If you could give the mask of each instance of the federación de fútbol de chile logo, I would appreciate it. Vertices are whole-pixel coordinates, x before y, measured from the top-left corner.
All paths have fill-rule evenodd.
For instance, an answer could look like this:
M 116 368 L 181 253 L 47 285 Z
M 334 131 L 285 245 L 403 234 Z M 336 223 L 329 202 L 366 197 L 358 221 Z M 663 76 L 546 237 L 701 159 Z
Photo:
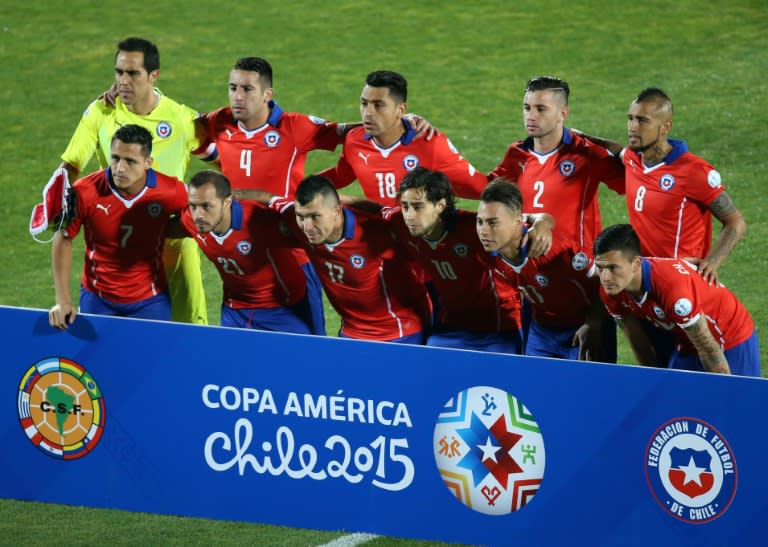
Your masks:
M 652 495 L 666 512 L 678 519 L 689 523 L 698 524 L 709 522 L 721 516 L 727 509 L 736 493 L 738 476 L 735 456 L 729 444 L 720 432 L 708 423 L 696 418 L 680 417 L 666 422 L 651 436 L 645 455 L 645 473 Z
M 504 515 L 518 510 L 530 502 L 538 490 L 544 476 L 545 456 L 543 437 L 533 415 L 518 398 L 498 388 L 483 386 L 477 386 L 462 391 L 448 401 L 440 414 L 434 431 L 433 446 L 436 463 L 441 476 L 449 491 L 466 506 L 476 511 L 491 515 Z
M 17 405 L 20 423 L 25 433 L 32 443 L 50 457 L 67 460 L 80 458 L 91 452 L 98 443 L 102 435 L 106 418 L 104 400 L 100 389 L 93 377 L 80 365 L 69 359 L 54 357 L 44 359 L 31 366 L 22 377 L 18 390 Z

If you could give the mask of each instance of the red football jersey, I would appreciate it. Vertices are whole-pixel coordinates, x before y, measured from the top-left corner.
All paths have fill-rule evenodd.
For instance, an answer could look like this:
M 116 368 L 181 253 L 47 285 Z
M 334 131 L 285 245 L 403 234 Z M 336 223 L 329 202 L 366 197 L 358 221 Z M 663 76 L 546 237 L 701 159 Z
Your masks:
M 272 308 L 297 304 L 306 294 L 306 278 L 289 246 L 298 244 L 291 238 L 286 238 L 279 230 L 280 215 L 253 203 L 234 200 L 232 204 L 232 218 L 230 230 L 220 236 L 212 232 L 203 234 L 199 233 L 189 210 L 185 210 L 181 218 L 182 225 L 198 244 L 201 250 L 218 269 L 223 283 L 223 303 L 232 308 Z
M 755 328 L 750 314 L 733 293 L 722 285 L 709 286 L 692 265 L 682 260 L 658 258 L 642 258 L 642 288 L 644 295 L 639 301 L 626 291 L 614 296 L 607 295 L 601 287 L 601 296 L 609 312 L 617 318 L 633 315 L 651 322 L 658 327 L 673 331 L 680 350 L 686 353 L 697 353 L 683 329 L 701 318 L 705 319 L 713 336 L 725 351 L 743 342 L 751 336 Z
M 414 139 L 415 132 L 408 122 L 403 120 L 406 131 L 399 141 L 385 149 L 378 146 L 374 140 L 367 135 L 362 127 L 354 128 L 347 133 L 342 152 L 337 165 L 320 173 L 333 181 L 337 188 L 343 188 L 357 179 L 367 199 L 388 206 L 396 205 L 397 189 L 405 175 L 419 166 L 442 172 L 450 179 L 455 195 L 466 198 L 477 199 L 488 181 L 486 175 L 477 171 L 467 160 L 462 157 L 450 141 L 442 134 L 434 136 L 429 142 L 424 138 Z
M 216 144 L 223 174 L 229 179 L 233 189 L 259 189 L 280 196 L 293 198 L 297 186 L 304 178 L 304 169 L 307 153 L 316 149 L 333 150 L 343 141 L 343 125 L 327 122 L 319 118 L 283 111 L 273 100 L 270 104 L 271 113 L 266 124 L 251 131 L 244 130 L 233 117 L 229 107 L 204 115 L 201 120 L 205 127 L 208 138 Z
M 620 195 L 625 192 L 624 169 L 619 161 L 606 150 L 565 128 L 560 146 L 547 154 L 539 154 L 533 151 L 533 138 L 511 144 L 499 165 L 490 173 L 490 178 L 503 177 L 518 183 L 523 196 L 523 213 L 548 213 L 555 218 L 557 231 L 566 239 L 574 242 L 583 248 L 591 250 L 595 237 L 602 231 L 598 195 L 599 183 L 603 182 Z
M 712 219 L 708 207 L 724 190 L 720 174 L 704 160 L 689 152 L 685 142 L 670 140 L 673 148 L 662 163 L 649 167 L 644 166 L 638 154 L 628 149 L 624 150 L 627 187 L 626 197 L 630 223 L 640 239 L 641 251 L 644 256 L 679 258 L 691 257 L 704 258 L 710 253 L 712 237 Z
M 73 188 L 77 197 L 77 210 L 75 218 L 65 231 L 65 237 L 74 238 L 83 226 L 85 234 L 85 259 L 82 281 L 84 287 L 102 298 L 117 303 L 132 303 L 152 297 L 165 289 L 167 285 L 162 259 L 162 252 L 167 221 L 172 214 L 178 214 L 187 207 L 188 197 L 186 187 L 182 181 L 150 169 L 147 173 L 146 184 L 139 192 L 129 198 L 124 197 L 112 186 L 110 169 L 95 172 L 75 182 Z
M 429 308 L 425 289 L 412 272 L 404 253 L 395 242 L 388 223 L 377 215 L 344 209 L 344 231 L 341 239 L 333 244 L 310 245 L 295 221 L 294 209 L 284 200 L 277 200 L 271 205 L 273 209 L 285 213 L 289 225 L 302 243 L 319 276 L 329 300 L 342 319 L 341 333 L 351 338 L 386 341 L 416 334 L 425 329 Z
M 517 283 L 521 291 L 531 303 L 534 320 L 541 325 L 553 328 L 575 328 L 584 324 L 592 302 L 599 300 L 599 280 L 594 274 L 594 263 L 590 252 L 574 242 L 554 232 L 551 250 L 545 255 L 529 259 L 524 253 L 520 264 L 513 264 L 496 253 L 496 267 L 513 283 Z
M 504 279 L 493 273 L 493 269 L 479 259 L 485 252 L 477 236 L 475 213 L 459 210 L 453 223 L 438 242 L 412 236 L 406 227 L 400 207 L 385 209 L 384 213 L 411 260 L 419 265 L 427 274 L 438 295 L 436 306 L 440 327 L 452 330 L 465 330 L 473 332 L 502 332 L 517 331 L 520 327 L 520 300 L 518 290 Z

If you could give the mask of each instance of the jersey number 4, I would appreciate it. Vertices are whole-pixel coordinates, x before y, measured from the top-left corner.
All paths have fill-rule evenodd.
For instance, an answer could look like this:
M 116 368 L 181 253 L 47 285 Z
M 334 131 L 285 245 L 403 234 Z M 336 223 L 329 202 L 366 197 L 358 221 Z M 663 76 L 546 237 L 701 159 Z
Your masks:
M 245 172 L 246 176 L 250 177 L 251 172 L 251 168 L 252 152 L 250 149 L 245 149 L 241 151 L 240 162 L 240 166 Z

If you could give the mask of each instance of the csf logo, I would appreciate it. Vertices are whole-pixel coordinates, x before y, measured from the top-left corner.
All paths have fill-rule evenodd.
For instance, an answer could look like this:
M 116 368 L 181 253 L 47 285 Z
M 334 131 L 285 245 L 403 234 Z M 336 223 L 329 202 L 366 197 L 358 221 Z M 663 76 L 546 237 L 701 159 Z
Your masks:
M 71 460 L 80 458 L 91 452 L 101 440 L 105 424 L 106 414 L 103 396 L 99 387 L 93 378 L 82 366 L 71 360 L 63 358 L 47 358 L 36 363 L 27 370 L 20 381 L 17 398 L 17 410 L 22 429 L 31 442 L 47 455 L 58 459 Z

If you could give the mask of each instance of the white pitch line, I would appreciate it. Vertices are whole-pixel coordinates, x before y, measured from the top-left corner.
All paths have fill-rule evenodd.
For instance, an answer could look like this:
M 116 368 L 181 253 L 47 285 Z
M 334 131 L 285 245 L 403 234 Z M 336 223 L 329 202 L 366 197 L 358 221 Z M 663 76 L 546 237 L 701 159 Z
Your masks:
M 354 547 L 368 542 L 378 537 L 378 535 L 366 533 L 355 533 L 340 537 L 328 543 L 318 546 L 319 547 Z

